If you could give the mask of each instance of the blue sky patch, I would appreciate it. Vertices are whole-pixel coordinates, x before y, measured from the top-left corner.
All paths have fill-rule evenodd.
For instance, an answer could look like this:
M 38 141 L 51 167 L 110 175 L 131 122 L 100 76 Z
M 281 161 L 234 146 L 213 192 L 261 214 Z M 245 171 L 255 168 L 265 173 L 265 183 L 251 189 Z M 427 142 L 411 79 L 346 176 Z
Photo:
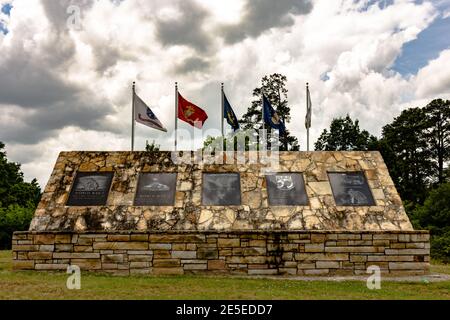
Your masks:
M 426 29 L 421 32 L 416 39 L 405 44 L 402 49 L 402 54 L 397 59 L 392 69 L 403 75 L 413 75 L 417 74 L 418 70 L 427 65 L 429 61 L 437 58 L 442 50 L 450 48 L 450 38 L 449 34 L 450 30 L 450 17 L 443 19 L 439 17 Z
M 12 5 L 8 3 L 4 5 L 3 5 L 1 9 L 1 12 L 7 15 L 10 15 L 10 12 L 12 8 Z
M 0 21 L 0 33 L 2 33 L 6 35 L 9 31 L 8 30 L 6 27 L 7 26 L 4 26 Z

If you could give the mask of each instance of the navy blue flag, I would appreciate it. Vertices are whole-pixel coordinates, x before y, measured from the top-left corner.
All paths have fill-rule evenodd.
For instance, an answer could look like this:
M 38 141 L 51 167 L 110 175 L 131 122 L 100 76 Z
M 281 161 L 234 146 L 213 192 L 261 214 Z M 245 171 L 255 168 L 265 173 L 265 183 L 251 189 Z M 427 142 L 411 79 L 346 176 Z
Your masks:
M 223 117 L 227 120 L 227 123 L 232 127 L 234 131 L 236 131 L 240 129 L 240 126 L 237 118 L 225 94 L 223 94 L 224 96 L 224 113 Z
M 278 114 L 274 109 L 267 98 L 263 94 L 264 115 L 264 120 L 271 128 L 279 130 L 280 134 L 285 134 L 285 129 L 286 131 L 285 125 L 281 119 Z

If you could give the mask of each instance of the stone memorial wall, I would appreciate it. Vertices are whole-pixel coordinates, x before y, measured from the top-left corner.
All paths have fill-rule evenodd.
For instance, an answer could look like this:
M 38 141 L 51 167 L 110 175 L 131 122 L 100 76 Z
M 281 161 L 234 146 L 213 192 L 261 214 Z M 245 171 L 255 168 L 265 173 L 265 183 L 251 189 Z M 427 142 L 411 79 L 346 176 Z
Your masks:
M 78 264 L 82 269 L 120 273 L 180 273 L 213 271 L 230 273 L 307 275 L 318 274 L 361 274 L 369 264 L 379 265 L 384 273 L 425 273 L 429 265 L 429 236 L 427 232 L 413 230 L 391 178 L 379 152 L 280 152 L 277 166 L 259 161 L 243 164 L 211 164 L 207 161 L 198 164 L 174 163 L 169 152 L 62 152 L 59 157 L 35 214 L 29 232 L 15 234 L 13 241 L 14 268 L 19 269 L 50 270 L 66 268 L 69 264 Z M 220 154 L 214 158 L 231 162 Z

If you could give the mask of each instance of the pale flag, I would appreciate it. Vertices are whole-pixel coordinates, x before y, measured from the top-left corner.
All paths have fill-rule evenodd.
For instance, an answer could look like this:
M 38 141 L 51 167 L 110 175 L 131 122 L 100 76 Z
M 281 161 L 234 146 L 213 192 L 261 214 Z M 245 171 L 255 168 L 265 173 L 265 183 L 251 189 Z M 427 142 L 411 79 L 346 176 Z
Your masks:
M 134 94 L 135 121 L 142 124 L 155 129 L 165 132 L 167 132 L 167 130 L 162 124 L 152 111 L 142 100 L 137 94 Z
M 309 86 L 307 86 L 307 111 L 305 121 L 305 125 L 306 129 L 310 129 L 311 128 L 312 112 L 312 104 L 310 95 Z

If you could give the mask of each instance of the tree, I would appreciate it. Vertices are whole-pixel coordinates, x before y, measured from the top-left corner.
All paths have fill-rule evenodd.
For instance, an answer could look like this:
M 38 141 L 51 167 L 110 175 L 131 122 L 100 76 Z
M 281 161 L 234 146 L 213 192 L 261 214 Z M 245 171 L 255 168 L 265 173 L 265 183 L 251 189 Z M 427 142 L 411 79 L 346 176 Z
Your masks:
M 426 115 L 427 123 L 427 127 L 425 130 L 425 137 L 429 143 L 429 148 L 431 152 L 431 156 L 434 160 L 432 161 L 435 163 L 434 168 L 436 172 L 437 181 L 440 185 L 446 181 L 444 163 L 450 160 L 450 100 L 435 99 L 428 104 L 425 108 L 424 111 Z
M 414 214 L 412 218 L 413 222 L 417 228 L 424 228 L 430 230 L 432 251 L 434 257 L 450 262 L 450 183 L 446 183 L 441 185 L 436 189 L 430 192 L 430 194 L 422 206 L 418 206 L 414 211 Z
M 426 115 L 425 110 L 420 108 L 411 108 L 404 111 L 390 124 L 383 127 L 382 134 L 383 147 L 380 151 L 384 157 L 392 177 L 402 198 L 417 203 L 422 204 L 428 193 L 427 189 L 433 178 L 433 168 L 432 153 L 429 148 L 425 132 L 428 126 L 428 121 Z
M 20 164 L 8 162 L 6 152 L 2 149 L 6 146 L 0 141 L 0 232 L 0 249 L 6 249 L 11 247 L 11 237 L 13 232 L 27 230 L 31 221 L 35 209 L 40 199 L 41 191 L 35 178 L 31 183 L 24 182 L 23 174 L 20 169 Z
M 158 144 L 157 146 L 154 140 L 152 143 L 153 144 L 149 144 L 147 140 L 146 143 L 146 151 L 149 152 L 155 152 L 160 151 L 160 147 Z
M 377 140 L 375 136 L 370 135 L 368 131 L 359 129 L 359 120 L 353 121 L 348 114 L 345 118 L 339 118 L 333 119 L 329 131 L 325 128 L 315 145 L 315 151 L 345 151 L 354 150 L 365 151 L 371 149 L 371 146 L 376 145 Z
M 0 143 L 0 207 L 8 208 L 11 205 L 17 204 L 24 207 L 31 206 L 37 206 L 40 199 L 41 191 L 36 179 L 35 179 L 30 183 L 24 182 L 23 174 L 20 169 L 20 164 L 8 162 L 5 150 L 3 150 L 5 146 L 1 141 Z
M 291 119 L 290 108 L 288 105 L 287 95 L 288 91 L 286 87 L 287 77 L 276 73 L 262 78 L 262 86 L 254 89 L 253 94 L 254 99 L 251 104 L 251 105 L 240 121 L 243 129 L 260 129 L 263 127 L 262 111 L 262 92 L 274 107 L 282 120 L 285 124 L 290 123 Z M 280 137 L 280 151 L 294 150 L 295 151 L 299 150 L 298 138 L 290 135 L 290 131 L 286 129 L 286 134 Z M 267 138 L 270 139 L 270 132 Z

